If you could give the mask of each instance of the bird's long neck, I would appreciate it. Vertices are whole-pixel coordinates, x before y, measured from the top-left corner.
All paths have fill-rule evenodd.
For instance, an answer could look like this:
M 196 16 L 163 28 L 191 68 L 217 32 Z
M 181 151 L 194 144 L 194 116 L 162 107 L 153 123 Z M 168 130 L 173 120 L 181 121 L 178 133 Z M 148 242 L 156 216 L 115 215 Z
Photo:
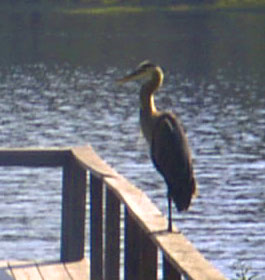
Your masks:
M 163 79 L 163 74 L 161 69 L 157 69 L 152 75 L 152 78 L 143 85 L 140 92 L 140 119 L 141 129 L 145 137 L 149 143 L 150 144 L 151 143 L 152 135 L 152 131 L 154 123 L 154 118 L 158 113 L 158 112 L 155 105 L 154 98 L 154 94 L 158 88 L 162 85 Z
M 140 110 L 145 112 L 146 114 L 151 115 L 157 111 L 154 100 L 154 94 L 157 88 L 150 85 L 150 82 L 148 82 L 142 86 L 140 94 Z

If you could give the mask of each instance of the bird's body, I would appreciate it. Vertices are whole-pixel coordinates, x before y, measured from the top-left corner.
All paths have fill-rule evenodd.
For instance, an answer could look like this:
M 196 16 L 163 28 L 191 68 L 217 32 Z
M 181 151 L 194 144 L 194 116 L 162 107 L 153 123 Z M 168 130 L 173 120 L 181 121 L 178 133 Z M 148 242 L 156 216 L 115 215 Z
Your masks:
M 152 161 L 157 169 L 163 176 L 167 185 L 168 189 L 169 230 L 172 231 L 171 218 L 171 200 L 173 199 L 178 210 L 179 211 L 187 210 L 190 205 L 192 196 L 196 193 L 196 183 L 193 171 L 192 161 L 187 139 L 182 125 L 180 121 L 173 113 L 163 112 L 157 110 L 154 102 L 154 94 L 163 83 L 163 73 L 160 67 L 154 65 L 148 62 L 143 62 L 135 72 L 120 80 L 120 82 L 125 82 L 139 78 L 146 77 L 147 81 L 142 86 L 140 92 L 140 123 L 143 134 L 149 144 Z

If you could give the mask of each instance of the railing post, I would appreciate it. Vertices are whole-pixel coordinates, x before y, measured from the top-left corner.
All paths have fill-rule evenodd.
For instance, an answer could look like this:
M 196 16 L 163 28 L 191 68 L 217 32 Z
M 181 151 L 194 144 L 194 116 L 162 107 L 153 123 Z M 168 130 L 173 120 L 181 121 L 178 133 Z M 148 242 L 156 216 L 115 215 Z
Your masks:
M 172 267 L 171 263 L 167 260 L 165 256 L 163 256 L 163 280 L 181 280 L 181 275 L 177 270 Z
M 85 223 L 86 201 L 86 170 L 79 166 L 77 162 L 73 158 L 69 158 L 63 167 L 63 171 L 62 210 L 62 217 L 61 240 L 61 261 L 63 262 L 81 260 L 84 256 L 84 251 L 85 243 L 84 245 L 85 233 Z
M 106 194 L 106 223 L 105 246 L 105 280 L 119 280 L 120 276 L 120 218 L 120 203 L 119 199 L 115 196 L 111 190 L 107 189 Z
M 152 243 L 150 239 L 139 226 L 136 221 L 132 218 L 127 209 L 126 208 L 125 215 L 125 280 L 147 280 L 157 280 L 157 250 L 156 246 Z
M 139 264 L 139 254 L 137 240 L 137 233 L 136 229 L 135 224 L 126 207 L 125 209 L 125 222 L 124 235 L 125 233 L 124 240 L 125 244 L 124 245 L 124 267 L 125 271 L 124 272 L 125 276 L 124 279 L 127 280 L 131 280 L 138 279 L 139 275 L 139 266 L 136 264 Z
M 158 267 L 157 266 L 157 248 L 148 235 L 141 229 L 140 228 L 141 238 L 142 250 L 142 254 L 141 261 L 142 259 L 141 266 L 141 279 L 144 280 L 149 279 L 156 280 L 157 278 Z
M 103 181 L 92 174 L 90 176 L 90 239 L 90 262 L 91 266 L 90 271 L 90 280 L 103 280 L 103 209 L 102 205 L 103 191 Z

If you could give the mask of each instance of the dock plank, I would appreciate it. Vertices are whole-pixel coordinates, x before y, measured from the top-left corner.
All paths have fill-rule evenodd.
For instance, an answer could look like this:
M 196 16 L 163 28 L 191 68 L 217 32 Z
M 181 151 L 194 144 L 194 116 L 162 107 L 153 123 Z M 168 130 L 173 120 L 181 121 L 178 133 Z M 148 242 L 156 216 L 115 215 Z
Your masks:
M 89 279 L 89 264 L 88 260 L 84 258 L 84 259 L 78 262 L 74 262 L 64 263 L 65 267 L 72 279 L 73 280 L 85 280 Z
M 89 261 L 85 258 L 80 261 L 75 262 L 63 263 L 55 261 L 53 262 L 41 262 L 37 263 L 34 261 L 0 261 L 0 280 L 85 280 L 89 279 L 90 269 Z
M 9 268 L 10 268 L 15 279 L 22 280 L 42 280 L 41 276 L 35 263 L 27 261 L 28 262 L 22 261 L 10 261 L 9 264 Z
M 42 279 L 53 280 L 72 280 L 68 273 L 65 269 L 65 267 L 63 263 L 56 262 L 53 262 L 49 263 L 38 263 L 38 268 L 42 277 Z

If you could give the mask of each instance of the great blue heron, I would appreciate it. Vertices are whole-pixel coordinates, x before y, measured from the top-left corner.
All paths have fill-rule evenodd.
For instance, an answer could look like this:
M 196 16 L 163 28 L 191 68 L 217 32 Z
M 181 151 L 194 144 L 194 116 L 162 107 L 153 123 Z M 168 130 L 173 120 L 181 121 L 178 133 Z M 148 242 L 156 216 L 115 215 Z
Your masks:
M 141 88 L 140 93 L 140 123 L 143 134 L 150 146 L 152 160 L 157 170 L 161 173 L 164 178 L 168 188 L 167 196 L 168 198 L 168 231 L 172 231 L 172 216 L 171 199 L 175 202 L 176 208 L 180 211 L 187 210 L 190 205 L 192 196 L 196 193 L 196 181 L 194 176 L 191 155 L 186 136 L 182 125 L 179 119 L 173 113 L 165 112 L 161 112 L 156 109 L 154 101 L 154 94 L 163 83 L 163 72 L 160 67 L 149 62 L 145 61 L 139 65 L 137 69 L 132 73 L 117 81 L 121 84 L 130 81 L 140 79 L 146 79 Z

